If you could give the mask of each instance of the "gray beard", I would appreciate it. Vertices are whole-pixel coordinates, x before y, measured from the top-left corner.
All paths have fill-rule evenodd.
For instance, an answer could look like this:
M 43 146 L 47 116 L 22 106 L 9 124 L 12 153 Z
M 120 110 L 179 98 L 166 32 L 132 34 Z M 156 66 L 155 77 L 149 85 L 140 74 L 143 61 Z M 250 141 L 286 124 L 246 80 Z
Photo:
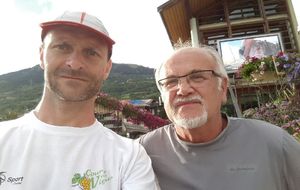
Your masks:
M 174 124 L 183 128 L 187 129 L 191 129 L 203 126 L 207 121 L 207 119 L 208 115 L 206 110 L 204 110 L 203 114 L 200 116 L 195 117 L 193 118 L 189 118 L 175 117 L 174 120 Z

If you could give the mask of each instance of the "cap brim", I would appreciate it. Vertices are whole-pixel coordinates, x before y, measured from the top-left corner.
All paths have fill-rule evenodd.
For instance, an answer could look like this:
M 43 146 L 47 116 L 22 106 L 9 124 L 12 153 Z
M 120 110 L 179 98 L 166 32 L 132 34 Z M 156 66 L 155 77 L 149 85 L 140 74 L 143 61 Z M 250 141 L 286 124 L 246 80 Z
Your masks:
M 111 47 L 115 43 L 110 37 L 103 33 L 90 27 L 86 25 L 81 24 L 76 22 L 66 21 L 52 21 L 50 22 L 45 22 L 40 24 L 41 28 L 43 29 L 41 38 L 43 39 L 48 31 L 52 29 L 56 26 L 64 25 L 65 26 L 71 26 L 83 29 L 94 33 L 105 40 Z

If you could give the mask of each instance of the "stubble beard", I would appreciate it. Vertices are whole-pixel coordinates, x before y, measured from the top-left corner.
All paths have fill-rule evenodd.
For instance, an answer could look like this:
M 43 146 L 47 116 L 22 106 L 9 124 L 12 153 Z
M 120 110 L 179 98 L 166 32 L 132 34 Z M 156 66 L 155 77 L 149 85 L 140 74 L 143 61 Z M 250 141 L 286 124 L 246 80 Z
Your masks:
M 45 74 L 46 86 L 61 100 L 68 102 L 79 102 L 88 100 L 96 96 L 100 90 L 102 86 L 103 82 L 103 79 L 96 79 L 95 77 L 89 76 L 87 77 L 87 74 L 84 74 L 89 80 L 89 83 L 85 88 L 81 89 L 77 89 L 77 93 L 76 90 L 76 86 L 68 87 L 70 88 L 74 88 L 74 93 L 70 92 L 72 93 L 66 92 L 66 91 L 62 85 L 57 81 L 56 77 L 60 74 L 65 72 L 69 72 L 68 74 L 70 75 L 70 71 L 59 69 L 58 69 L 53 72 L 49 72 Z M 80 74 L 73 74 L 76 76 L 80 76 Z

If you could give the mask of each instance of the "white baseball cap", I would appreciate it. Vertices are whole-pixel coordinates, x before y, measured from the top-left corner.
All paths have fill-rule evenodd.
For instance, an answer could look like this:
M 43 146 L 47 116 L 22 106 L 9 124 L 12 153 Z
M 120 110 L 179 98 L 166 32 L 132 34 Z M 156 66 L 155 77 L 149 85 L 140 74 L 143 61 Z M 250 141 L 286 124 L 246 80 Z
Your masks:
M 61 25 L 64 25 L 76 27 L 86 30 L 90 31 L 98 35 L 106 41 L 111 48 L 115 43 L 109 36 L 109 34 L 101 21 L 97 18 L 84 12 L 71 12 L 67 11 L 62 14 L 62 15 L 58 17 L 53 21 L 45 22 L 40 24 L 42 31 L 41 36 L 42 40 L 43 40 L 48 31 L 52 29 L 53 27 Z

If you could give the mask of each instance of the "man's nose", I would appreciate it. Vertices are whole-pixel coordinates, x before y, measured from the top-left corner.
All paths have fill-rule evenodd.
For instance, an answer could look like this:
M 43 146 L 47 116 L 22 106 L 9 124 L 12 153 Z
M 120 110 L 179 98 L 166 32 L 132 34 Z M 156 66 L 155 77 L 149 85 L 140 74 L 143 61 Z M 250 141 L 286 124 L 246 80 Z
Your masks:
M 179 79 L 177 86 L 177 95 L 183 95 L 183 96 L 191 94 L 193 91 L 194 93 L 194 90 L 192 86 L 191 85 L 191 84 L 186 77 L 183 77 Z
M 67 66 L 74 70 L 80 70 L 83 66 L 84 63 L 83 58 L 81 54 L 81 52 L 77 51 L 72 51 L 74 52 L 70 53 L 66 61 Z

